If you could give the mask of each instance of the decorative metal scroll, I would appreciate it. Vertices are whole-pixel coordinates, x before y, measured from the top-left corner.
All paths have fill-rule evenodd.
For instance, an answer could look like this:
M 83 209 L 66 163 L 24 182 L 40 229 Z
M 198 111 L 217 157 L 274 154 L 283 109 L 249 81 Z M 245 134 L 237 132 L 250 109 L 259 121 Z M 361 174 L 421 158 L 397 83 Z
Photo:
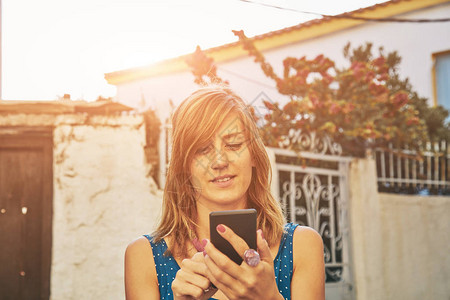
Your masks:
M 342 146 L 338 143 L 335 142 L 327 135 L 320 136 L 315 133 L 317 132 L 304 132 L 300 129 L 290 129 L 287 136 L 283 136 L 278 146 L 281 148 L 293 148 L 300 151 L 304 151 L 322 154 L 337 155 L 342 155 Z
M 280 177 L 281 201 L 285 208 L 289 221 L 314 228 L 322 236 L 324 243 L 324 254 L 326 270 L 326 283 L 343 281 L 343 273 L 344 267 L 349 264 L 345 262 L 346 258 L 343 252 L 344 242 L 343 235 L 346 231 L 344 219 L 346 215 L 346 209 L 341 198 L 342 192 L 340 187 L 339 176 L 328 174 L 314 174 L 295 172 L 286 172 L 281 171 L 286 175 Z M 285 177 L 289 174 L 289 179 Z

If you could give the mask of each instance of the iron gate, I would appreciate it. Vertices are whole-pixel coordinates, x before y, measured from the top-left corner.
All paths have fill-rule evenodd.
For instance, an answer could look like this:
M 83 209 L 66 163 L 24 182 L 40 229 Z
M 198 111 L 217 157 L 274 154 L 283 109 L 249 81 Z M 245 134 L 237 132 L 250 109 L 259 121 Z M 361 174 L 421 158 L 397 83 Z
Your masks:
M 326 278 L 326 299 L 354 299 L 351 267 L 350 242 L 350 235 L 348 215 L 348 178 L 350 158 L 337 155 L 321 154 L 309 152 L 302 152 L 300 156 L 295 152 L 277 148 L 269 148 L 275 155 L 276 162 L 273 177 L 278 188 L 275 192 L 283 206 L 286 217 L 289 222 L 293 222 L 314 228 L 323 237 Z

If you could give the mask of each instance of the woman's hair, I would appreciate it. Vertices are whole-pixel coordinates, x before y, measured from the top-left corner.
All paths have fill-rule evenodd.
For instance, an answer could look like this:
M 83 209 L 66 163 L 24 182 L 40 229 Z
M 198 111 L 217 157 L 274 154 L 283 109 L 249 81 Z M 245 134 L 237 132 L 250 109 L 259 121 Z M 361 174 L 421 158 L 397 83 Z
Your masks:
M 155 243 L 171 234 L 170 252 L 174 255 L 186 257 L 188 253 L 188 241 L 196 238 L 197 214 L 195 196 L 196 192 L 191 182 L 190 166 L 198 149 L 213 138 L 224 119 L 232 113 L 236 113 L 243 125 L 251 157 L 254 164 L 251 182 L 247 191 L 247 207 L 257 209 L 257 227 L 262 229 L 269 245 L 273 245 L 281 235 L 283 231 L 284 219 L 280 205 L 273 197 L 270 191 L 271 169 L 269 160 L 250 109 L 243 100 L 227 87 L 214 85 L 201 88 L 193 93 L 181 103 L 172 116 L 172 152 L 168 169 L 163 201 L 162 217 L 158 227 L 153 236 Z

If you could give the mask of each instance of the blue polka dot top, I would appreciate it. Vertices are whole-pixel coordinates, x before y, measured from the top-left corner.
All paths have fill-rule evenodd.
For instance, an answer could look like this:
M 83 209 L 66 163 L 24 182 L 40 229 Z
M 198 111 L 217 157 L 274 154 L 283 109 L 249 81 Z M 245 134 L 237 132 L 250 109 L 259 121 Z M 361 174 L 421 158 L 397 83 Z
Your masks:
M 274 261 L 274 269 L 277 286 L 282 296 L 287 300 L 291 300 L 291 292 L 290 288 L 293 271 L 293 234 L 298 224 L 289 223 L 285 225 L 283 237 L 282 237 L 277 255 Z M 145 234 L 145 236 L 149 241 L 152 248 L 157 275 L 160 295 L 160 300 L 173 300 L 173 296 L 171 286 L 177 272 L 180 268 L 173 256 L 170 255 L 166 256 L 163 255 L 167 248 L 167 243 L 163 240 L 157 243 L 154 243 L 151 236 Z

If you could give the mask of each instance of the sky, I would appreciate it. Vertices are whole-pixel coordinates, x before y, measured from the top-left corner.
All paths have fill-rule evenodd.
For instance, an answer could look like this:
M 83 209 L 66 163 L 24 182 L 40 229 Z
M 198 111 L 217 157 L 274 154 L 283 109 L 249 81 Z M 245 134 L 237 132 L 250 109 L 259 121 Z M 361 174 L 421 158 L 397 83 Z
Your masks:
M 194 52 L 197 45 L 204 49 L 237 41 L 231 30 L 243 30 L 248 37 L 296 25 L 320 16 L 263 6 L 238 0 L 137 0 L 0 0 L 2 5 L 2 100 L 53 100 L 70 93 L 72 99 L 94 101 L 98 96 L 111 97 L 115 95 L 116 89 L 113 85 L 109 85 L 104 78 L 105 73 L 146 65 L 162 60 Z M 297 10 L 333 15 L 373 5 L 386 0 L 254 0 L 255 3 L 264 3 Z

